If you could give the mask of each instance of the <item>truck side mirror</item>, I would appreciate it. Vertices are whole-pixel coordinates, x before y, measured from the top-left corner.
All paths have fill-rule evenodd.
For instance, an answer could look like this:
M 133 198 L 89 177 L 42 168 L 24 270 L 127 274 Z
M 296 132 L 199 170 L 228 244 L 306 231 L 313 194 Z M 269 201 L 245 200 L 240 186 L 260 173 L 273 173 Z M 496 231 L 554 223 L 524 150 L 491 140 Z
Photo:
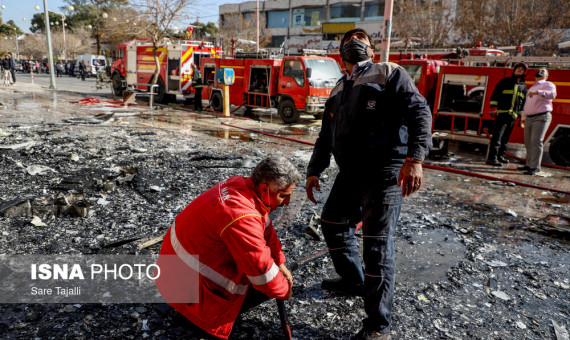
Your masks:
M 306 71 L 306 77 L 307 79 L 311 78 L 312 73 L 312 69 L 311 68 L 307 68 Z

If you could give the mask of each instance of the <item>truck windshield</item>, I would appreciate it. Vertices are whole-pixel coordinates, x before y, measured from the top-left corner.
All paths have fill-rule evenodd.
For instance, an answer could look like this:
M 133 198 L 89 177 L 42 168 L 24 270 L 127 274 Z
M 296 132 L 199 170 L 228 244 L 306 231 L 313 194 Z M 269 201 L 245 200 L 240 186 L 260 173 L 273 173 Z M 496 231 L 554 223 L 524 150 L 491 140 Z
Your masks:
M 305 69 L 311 68 L 311 76 L 309 79 L 311 87 L 334 87 L 336 83 L 342 76 L 340 68 L 338 64 L 334 60 L 320 59 L 305 59 Z
M 401 66 L 405 69 L 408 74 L 413 80 L 416 86 L 420 84 L 421 75 L 422 71 L 422 65 L 405 64 L 403 65 L 399 65 Z

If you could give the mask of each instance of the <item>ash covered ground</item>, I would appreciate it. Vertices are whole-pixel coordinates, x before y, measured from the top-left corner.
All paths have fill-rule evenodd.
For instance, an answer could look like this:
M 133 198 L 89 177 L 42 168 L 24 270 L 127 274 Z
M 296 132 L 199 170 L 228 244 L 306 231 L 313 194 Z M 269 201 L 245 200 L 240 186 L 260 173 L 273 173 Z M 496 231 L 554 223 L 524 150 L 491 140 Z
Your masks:
M 157 254 L 161 243 L 140 249 L 140 243 L 164 234 L 177 214 L 196 196 L 224 178 L 237 175 L 248 176 L 252 168 L 261 158 L 273 154 L 286 155 L 304 174 L 311 152 L 311 147 L 223 127 L 221 121 L 279 130 L 284 125 L 227 119 L 223 120 L 172 109 L 162 109 L 150 113 L 144 108 L 114 109 L 103 105 L 86 107 L 69 102 L 81 98 L 73 94 L 45 95 L 3 91 L 0 124 L 0 254 L 50 255 L 55 254 Z M 396 339 L 557 339 L 569 327 L 570 293 L 568 233 L 552 233 L 551 223 L 562 223 L 569 210 L 567 196 L 425 169 L 424 188 L 417 194 L 405 200 L 396 233 L 397 269 L 392 336 Z M 145 339 L 194 339 L 196 335 L 173 310 L 162 304 L 3 304 L 0 308 L 0 335 L 6 339 Z M 347 339 L 359 330 L 364 313 L 362 298 L 331 294 L 320 289 L 321 278 L 336 276 L 327 254 L 302 263 L 293 273 L 295 282 L 293 298 L 286 303 L 294 339 Z M 306 200 L 302 182 L 297 188 L 290 206 L 274 212 L 272 216 L 289 264 L 316 253 L 326 247 L 320 236 L 308 232 L 310 225 L 318 229 L 315 217 L 321 210 L 336 173 L 334 165 L 323 176 L 318 206 Z M 232 333 L 231 339 L 272 339 L 282 337 L 275 302 L 269 301 L 241 316 Z M 568 173 L 560 172 L 545 181 L 551 186 L 569 188 Z M 447 163 L 469 162 L 468 157 L 457 152 Z M 319 127 L 299 127 L 314 134 Z

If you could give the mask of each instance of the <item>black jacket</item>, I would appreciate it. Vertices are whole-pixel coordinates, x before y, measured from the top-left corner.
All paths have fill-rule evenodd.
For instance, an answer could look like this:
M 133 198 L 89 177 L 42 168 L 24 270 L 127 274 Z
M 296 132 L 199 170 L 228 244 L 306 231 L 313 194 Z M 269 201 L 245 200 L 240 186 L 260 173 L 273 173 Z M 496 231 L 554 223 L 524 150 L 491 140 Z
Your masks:
M 508 113 L 515 118 L 523 112 L 524 106 L 526 99 L 527 89 L 524 76 L 519 79 L 518 81 L 516 77 L 512 76 L 500 80 L 497 84 L 491 96 L 490 103 L 491 108 L 497 108 L 497 113 Z
M 432 145 L 431 125 L 432 117 L 428 104 L 418 91 L 412 80 L 403 68 L 393 63 L 374 64 L 370 61 L 357 69 L 355 78 L 349 81 L 346 75 L 337 83 L 325 105 L 322 127 L 307 170 L 307 176 L 317 176 L 329 166 L 331 152 L 341 171 L 371 172 L 384 171 L 388 168 L 399 169 L 407 156 L 424 161 Z

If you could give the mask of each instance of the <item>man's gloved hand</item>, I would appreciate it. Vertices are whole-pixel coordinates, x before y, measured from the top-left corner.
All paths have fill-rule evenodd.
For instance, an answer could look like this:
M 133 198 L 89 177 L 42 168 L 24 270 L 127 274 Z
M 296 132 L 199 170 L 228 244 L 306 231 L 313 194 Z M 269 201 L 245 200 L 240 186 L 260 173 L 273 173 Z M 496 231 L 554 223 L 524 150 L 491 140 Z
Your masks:
M 314 197 L 313 192 L 313 188 L 316 188 L 317 191 L 321 191 L 320 190 L 319 180 L 317 176 L 311 176 L 306 179 L 306 190 L 307 196 L 312 202 L 316 204 L 317 203 Z
M 286 279 L 289 285 L 289 291 L 287 297 L 286 295 L 286 299 L 289 300 L 291 297 L 292 293 L 293 279 L 291 273 L 288 269 L 284 264 L 280 264 L 282 265 L 279 265 L 279 270 L 282 272 Z

